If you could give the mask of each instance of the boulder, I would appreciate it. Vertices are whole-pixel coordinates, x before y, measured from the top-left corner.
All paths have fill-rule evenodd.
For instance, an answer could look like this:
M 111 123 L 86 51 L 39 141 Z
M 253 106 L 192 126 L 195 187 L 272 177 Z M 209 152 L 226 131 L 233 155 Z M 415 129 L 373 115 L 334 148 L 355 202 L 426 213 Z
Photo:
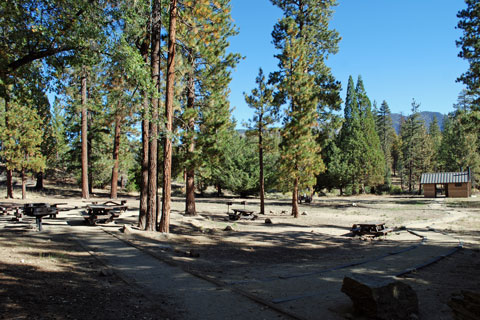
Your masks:
M 270 218 L 266 218 L 265 220 L 265 224 L 272 224 L 272 220 Z
M 127 225 L 123 225 L 123 227 L 119 230 L 122 232 L 127 235 L 129 235 L 133 233 L 133 229 L 129 226 Z
M 346 276 L 344 277 L 341 291 L 350 297 L 353 302 L 354 308 L 357 313 L 373 318 L 378 319 L 400 320 L 401 319 L 415 319 L 418 314 L 418 299 L 415 291 L 407 284 L 403 282 L 391 279 L 385 280 L 373 277 L 356 275 L 351 277 Z

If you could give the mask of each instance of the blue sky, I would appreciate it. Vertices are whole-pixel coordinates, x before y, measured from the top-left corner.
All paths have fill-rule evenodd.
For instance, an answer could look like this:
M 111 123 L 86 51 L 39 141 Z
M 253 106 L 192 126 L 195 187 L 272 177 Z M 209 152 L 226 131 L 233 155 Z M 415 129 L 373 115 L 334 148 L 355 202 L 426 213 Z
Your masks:
M 409 114 L 413 97 L 420 105 L 420 111 L 437 111 L 445 114 L 453 110 L 453 105 L 464 85 L 455 82 L 456 78 L 468 68 L 467 62 L 457 57 L 459 50 L 454 42 L 461 37 L 461 30 L 455 29 L 458 19 L 455 14 L 466 6 L 463 0 L 339 0 L 330 25 L 339 32 L 342 39 L 339 45 L 339 53 L 328 58 L 327 63 L 336 79 L 342 83 L 342 99 L 344 99 L 346 86 L 349 75 L 357 79 L 358 75 L 362 76 L 368 96 L 379 105 L 384 99 L 388 103 L 392 112 L 397 113 Z M 271 37 L 273 26 L 283 13 L 268 0 L 232 0 L 232 16 L 240 32 L 237 36 L 231 39 L 231 51 L 240 53 L 245 58 L 238 65 L 232 76 L 230 100 L 238 127 L 252 116 L 252 111 L 244 102 L 243 92 L 249 93 L 255 86 L 255 79 L 261 66 L 266 74 L 277 69 L 277 63 Z

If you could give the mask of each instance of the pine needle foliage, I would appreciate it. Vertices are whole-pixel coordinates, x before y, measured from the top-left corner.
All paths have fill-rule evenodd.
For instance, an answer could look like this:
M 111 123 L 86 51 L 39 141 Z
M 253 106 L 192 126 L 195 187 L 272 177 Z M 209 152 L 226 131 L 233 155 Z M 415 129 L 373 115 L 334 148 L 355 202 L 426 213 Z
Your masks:
M 332 14 L 332 7 L 337 2 L 326 0 L 322 1 L 314 0 L 272 0 L 272 3 L 284 12 L 284 17 L 277 22 L 272 33 L 274 47 L 280 52 L 276 55 L 279 71 L 272 73 L 272 80 L 278 90 L 277 99 L 287 104 L 283 119 L 280 168 L 284 188 L 292 191 L 292 215 L 298 218 L 298 208 L 297 204 L 298 190 L 313 187 L 316 181 L 315 176 L 326 169 L 320 154 L 320 147 L 315 138 L 313 131 L 317 124 L 318 115 L 317 108 L 323 101 L 324 89 L 317 84 L 330 75 L 330 70 L 325 64 L 326 57 L 332 53 L 336 53 L 339 37 L 337 31 L 328 29 L 328 24 Z

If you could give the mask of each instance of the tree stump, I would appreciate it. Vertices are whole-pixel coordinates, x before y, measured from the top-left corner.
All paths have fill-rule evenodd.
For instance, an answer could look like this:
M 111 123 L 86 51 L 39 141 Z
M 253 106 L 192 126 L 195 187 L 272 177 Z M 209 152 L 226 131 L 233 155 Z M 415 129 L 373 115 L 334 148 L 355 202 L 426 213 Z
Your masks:
M 341 291 L 348 295 L 353 302 L 355 311 L 366 316 L 378 319 L 387 319 L 391 320 L 410 319 L 416 318 L 418 314 L 418 301 L 416 293 L 409 285 L 400 281 L 390 280 L 381 280 L 377 278 L 359 276 L 355 275 L 355 278 L 346 276 L 344 277 Z

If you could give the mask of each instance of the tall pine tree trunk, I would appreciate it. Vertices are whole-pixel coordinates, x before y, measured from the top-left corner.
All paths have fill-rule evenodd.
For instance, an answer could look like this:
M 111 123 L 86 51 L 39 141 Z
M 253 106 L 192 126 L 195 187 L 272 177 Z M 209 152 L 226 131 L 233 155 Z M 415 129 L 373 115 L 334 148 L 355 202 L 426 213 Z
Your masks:
M 110 199 L 116 199 L 117 197 L 118 182 L 119 160 L 120 139 L 121 135 L 121 117 L 118 113 L 115 117 L 115 125 L 113 149 L 113 160 L 114 164 L 112 169 L 111 186 L 111 190 Z
M 159 231 L 169 233 L 170 215 L 171 187 L 171 173 L 172 151 L 172 146 L 171 135 L 172 131 L 173 109 L 174 82 L 175 80 L 175 54 L 176 30 L 177 8 L 177 0 L 170 0 L 170 16 L 169 33 L 168 48 L 167 71 L 166 96 L 165 112 L 166 128 L 164 143 L 164 155 L 163 178 L 162 214 Z
M 25 168 L 22 168 L 21 174 L 22 184 L 22 199 L 26 199 L 26 181 Z
M 6 173 L 7 195 L 7 199 L 13 198 L 13 172 L 11 169 L 7 169 Z
M 259 176 L 260 188 L 260 214 L 264 215 L 265 213 L 265 205 L 264 192 L 265 194 L 264 185 L 264 171 L 263 150 L 263 139 L 262 116 L 261 114 L 258 122 L 259 124 L 258 134 L 259 136 L 259 169 L 260 178 Z
M 87 158 L 87 162 L 88 164 L 92 164 L 93 162 L 91 158 L 93 153 L 92 151 L 93 141 L 92 134 L 91 134 L 89 129 L 86 130 L 88 131 L 87 138 L 87 153 L 88 157 Z M 88 186 L 89 194 L 92 195 L 93 193 L 93 170 L 88 170 Z M 89 127 L 89 125 L 86 126 Z
M 149 130 L 149 159 L 148 182 L 148 199 L 146 223 L 146 230 L 151 231 L 156 230 L 157 218 L 157 188 L 157 172 L 158 158 L 157 154 L 158 150 L 158 110 L 159 100 L 155 93 L 151 100 L 151 120 Z M 161 1 L 158 0 L 153 1 L 152 16 L 152 32 L 151 55 L 151 74 L 152 80 L 155 85 L 155 92 L 159 92 L 160 83 L 159 79 L 160 67 L 160 57 L 161 7 Z
M 7 165 L 6 176 L 7 197 L 7 199 L 13 198 L 13 172 L 10 168 L 9 170 Z M 6 128 L 9 128 L 9 122 L 7 114 L 8 114 L 9 108 L 9 97 L 8 86 L 6 86 L 5 89 L 5 115 L 6 113 L 5 120 L 5 124 Z
M 191 216 L 196 215 L 195 200 L 195 185 L 194 181 L 195 173 L 195 167 L 193 163 L 193 155 L 195 148 L 195 142 L 194 131 L 195 119 L 193 115 L 188 121 L 187 128 L 188 149 L 187 150 L 187 160 L 186 177 L 186 203 L 185 214 Z M 192 69 L 189 74 L 188 78 L 187 95 L 187 110 L 191 110 L 193 111 L 195 100 L 194 63 L 194 59 L 193 54 L 190 49 L 189 61 Z
M 88 152 L 87 143 L 88 145 L 87 133 L 88 129 L 87 124 L 87 77 L 85 67 L 82 68 L 81 87 L 81 103 L 82 107 L 81 112 L 81 157 L 82 179 L 82 199 L 89 199 L 88 159 Z
M 146 228 L 146 222 L 148 203 L 148 191 L 149 149 L 149 101 L 146 89 L 143 93 L 143 107 L 142 130 L 142 150 L 141 171 L 140 194 L 139 216 L 138 225 L 141 231 Z M 148 63 L 148 58 L 150 31 L 148 31 L 141 46 L 140 51 L 141 54 L 145 63 Z
M 298 188 L 299 180 L 297 176 L 294 181 L 294 188 L 292 196 L 292 215 L 295 217 L 293 218 L 297 218 L 299 217 L 298 202 Z
M 195 172 L 194 168 L 191 168 L 187 170 L 186 179 L 186 209 L 185 214 L 189 216 L 195 216 L 196 214 L 195 197 L 195 185 L 194 180 Z
M 42 172 L 38 172 L 36 176 L 36 184 L 35 189 L 38 191 L 40 191 L 44 189 L 44 173 Z
M 140 197 L 139 222 L 138 222 L 140 230 L 144 230 L 146 227 L 146 222 L 148 203 L 148 187 L 149 155 L 149 127 L 148 114 L 149 104 L 148 95 L 146 91 L 144 93 L 143 111 L 144 113 L 142 123 L 142 155 L 141 174 Z

